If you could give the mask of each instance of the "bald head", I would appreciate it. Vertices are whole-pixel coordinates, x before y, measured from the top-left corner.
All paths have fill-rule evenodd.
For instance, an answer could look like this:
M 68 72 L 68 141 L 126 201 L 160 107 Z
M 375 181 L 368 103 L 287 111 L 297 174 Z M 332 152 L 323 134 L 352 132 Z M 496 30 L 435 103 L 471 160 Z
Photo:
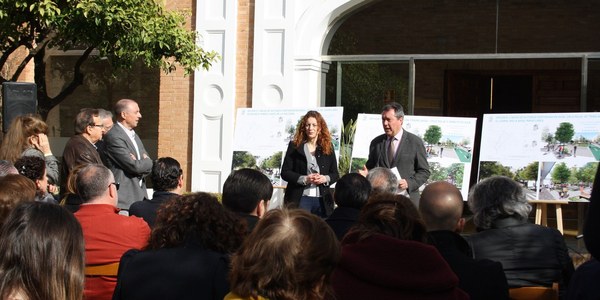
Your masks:
M 461 218 L 463 210 L 463 199 L 459 190 L 453 185 L 447 182 L 439 181 L 427 185 L 421 195 L 419 209 L 429 231 L 440 230 L 461 231 L 465 221 Z

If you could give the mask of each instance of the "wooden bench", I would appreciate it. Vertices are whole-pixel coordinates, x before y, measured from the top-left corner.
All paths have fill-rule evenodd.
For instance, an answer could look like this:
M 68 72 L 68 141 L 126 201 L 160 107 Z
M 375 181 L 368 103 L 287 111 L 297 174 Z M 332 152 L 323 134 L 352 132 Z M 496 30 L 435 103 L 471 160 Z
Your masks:
M 513 288 L 509 289 L 509 298 L 512 300 L 558 300 L 559 290 L 558 283 L 553 283 L 552 287 L 543 287 L 539 286 L 527 287 Z

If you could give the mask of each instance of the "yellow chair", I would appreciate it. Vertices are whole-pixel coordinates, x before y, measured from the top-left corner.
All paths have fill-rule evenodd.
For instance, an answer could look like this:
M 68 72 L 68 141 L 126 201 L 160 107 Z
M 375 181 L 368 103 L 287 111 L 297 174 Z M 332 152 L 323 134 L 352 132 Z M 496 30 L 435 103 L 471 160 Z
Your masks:
M 118 272 L 119 264 L 117 261 L 116 263 L 112 263 L 99 265 L 90 265 L 86 266 L 85 271 L 85 275 L 88 276 L 117 276 Z
M 553 283 L 552 287 L 545 287 L 537 286 L 527 287 L 513 288 L 509 289 L 509 298 L 513 300 L 558 300 L 559 290 L 558 283 Z

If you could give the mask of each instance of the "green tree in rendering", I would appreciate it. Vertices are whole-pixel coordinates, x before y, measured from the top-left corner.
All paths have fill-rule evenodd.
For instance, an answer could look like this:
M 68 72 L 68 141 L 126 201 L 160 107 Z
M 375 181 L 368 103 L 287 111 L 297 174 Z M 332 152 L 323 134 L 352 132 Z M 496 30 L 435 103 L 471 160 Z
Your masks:
M 4 70 L 0 77 L 0 83 L 17 80 L 29 62 L 34 61 L 35 81 L 37 86 L 38 112 L 45 118 L 50 109 L 59 104 L 79 86 L 84 82 L 83 63 L 90 59 L 107 61 L 114 71 L 130 68 L 140 62 L 151 68 L 160 68 L 166 72 L 171 72 L 180 64 L 188 74 L 201 67 L 207 70 L 217 57 L 217 53 L 204 51 L 197 43 L 198 34 L 185 28 L 185 16 L 182 12 L 168 11 L 163 6 L 162 1 L 146 0 L 118 0 L 108 1 L 84 0 L 0 0 L 0 69 Z M 57 51 L 80 50 L 74 54 L 78 57 L 73 69 L 73 78 L 63 86 L 62 90 L 56 95 L 48 95 L 46 77 L 48 71 L 46 65 L 50 50 Z M 25 56 L 11 58 L 10 65 L 17 65 L 14 69 L 8 69 L 9 59 L 18 49 L 26 49 Z
M 504 166 L 498 162 L 492 161 L 485 161 L 480 163 L 479 178 L 481 180 L 495 175 L 506 176 L 512 178 L 514 177 L 514 174 L 511 172 L 509 167 Z
M 256 166 L 256 159 L 250 152 L 244 151 L 234 151 L 233 155 L 232 162 L 233 169 L 248 168 L 255 168 Z
M 567 183 L 571 174 L 571 172 L 567 166 L 564 162 L 563 162 L 556 164 L 553 170 L 551 175 L 552 179 L 555 183 Z
M 517 172 L 517 176 L 519 180 L 527 181 L 528 180 L 533 180 L 537 182 L 538 174 L 539 164 L 537 161 L 529 164 L 525 167 Z
M 442 131 L 440 126 L 436 125 L 432 125 L 427 128 L 427 129 L 424 135 L 423 140 L 429 144 L 437 144 L 440 140 L 442 136 Z
M 567 143 L 571 141 L 575 133 L 573 124 L 568 122 L 561 122 L 555 133 L 554 138 L 561 143 Z

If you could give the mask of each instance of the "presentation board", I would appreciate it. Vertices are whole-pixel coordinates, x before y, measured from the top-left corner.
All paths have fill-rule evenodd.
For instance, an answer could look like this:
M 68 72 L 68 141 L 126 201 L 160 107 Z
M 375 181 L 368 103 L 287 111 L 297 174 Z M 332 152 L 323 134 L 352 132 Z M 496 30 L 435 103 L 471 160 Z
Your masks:
M 331 133 L 336 155 L 339 161 L 339 150 L 342 126 L 343 107 L 321 107 L 317 108 L 266 108 L 262 109 L 252 108 L 239 108 L 237 114 L 233 145 L 232 169 L 249 168 L 257 168 L 271 179 L 274 186 L 284 186 L 287 184 L 280 178 L 280 171 L 282 160 L 289 142 L 293 139 L 297 125 L 302 117 L 310 110 L 316 110 L 323 116 Z
M 423 139 L 427 154 L 427 159 L 430 166 L 431 176 L 425 185 L 421 189 L 428 183 L 443 180 L 454 184 L 461 192 L 465 200 L 468 192 L 472 161 L 473 144 L 475 136 L 476 118 L 443 117 L 433 116 L 416 116 L 408 115 L 404 117 L 403 129 L 416 135 Z M 363 167 L 368 157 L 369 145 L 372 139 L 384 133 L 380 114 L 358 114 L 357 118 L 352 155 L 351 171 L 355 172 Z
M 576 201 L 589 198 L 597 166 L 600 159 L 600 113 L 541 113 L 537 114 L 486 114 L 483 118 L 482 135 L 480 149 L 479 180 L 495 175 L 504 175 L 514 178 L 527 187 L 527 198 L 531 200 L 535 199 L 546 200 L 558 199 Z

